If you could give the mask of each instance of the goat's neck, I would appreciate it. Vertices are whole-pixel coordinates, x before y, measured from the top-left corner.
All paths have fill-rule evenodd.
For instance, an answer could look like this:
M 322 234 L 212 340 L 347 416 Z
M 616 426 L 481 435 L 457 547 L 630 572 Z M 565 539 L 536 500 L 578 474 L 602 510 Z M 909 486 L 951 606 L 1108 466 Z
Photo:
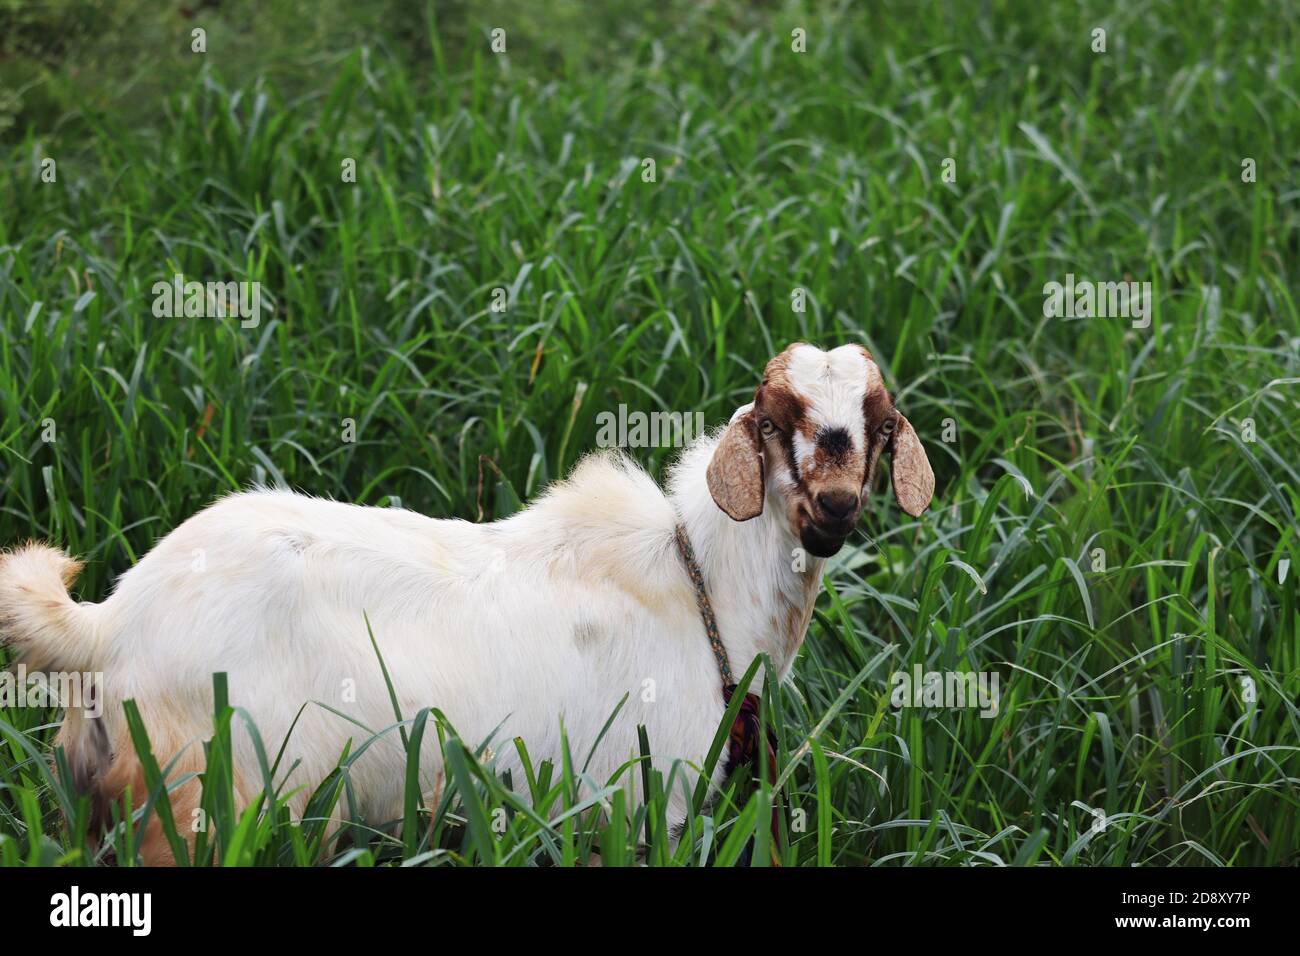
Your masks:
M 819 589 L 824 560 L 806 554 L 790 529 L 780 498 L 769 494 L 762 514 L 746 522 L 735 522 L 717 507 L 708 491 L 705 475 L 708 457 L 687 452 L 672 481 L 672 501 L 691 541 L 702 572 L 735 680 L 739 681 L 757 654 L 768 654 L 780 679 L 787 675 L 805 635 Z

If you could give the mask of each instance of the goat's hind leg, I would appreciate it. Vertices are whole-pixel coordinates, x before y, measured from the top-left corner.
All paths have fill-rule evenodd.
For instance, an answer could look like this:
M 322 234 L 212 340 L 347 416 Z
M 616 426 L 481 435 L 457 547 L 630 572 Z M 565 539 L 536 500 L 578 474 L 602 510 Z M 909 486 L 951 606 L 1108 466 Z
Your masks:
M 92 718 L 74 710 L 68 712 L 56 743 L 63 745 L 75 790 L 89 797 L 91 804 L 90 824 L 92 841 L 97 843 L 104 828 L 113 824 L 113 806 L 135 813 L 151 800 L 146 774 L 124 721 L 112 728 L 105 717 Z M 202 788 L 201 775 L 207 768 L 200 736 L 160 732 L 160 721 L 149 723 L 151 747 L 160 768 L 167 772 L 169 789 L 167 797 L 176 831 L 185 840 L 192 855 L 198 834 L 206 824 L 201 808 Z M 141 838 L 140 857 L 145 866 L 176 866 L 175 852 L 165 832 L 155 799 Z M 236 767 L 235 792 L 237 810 L 246 805 L 240 775 Z M 190 774 L 192 778 L 174 787 L 169 784 Z

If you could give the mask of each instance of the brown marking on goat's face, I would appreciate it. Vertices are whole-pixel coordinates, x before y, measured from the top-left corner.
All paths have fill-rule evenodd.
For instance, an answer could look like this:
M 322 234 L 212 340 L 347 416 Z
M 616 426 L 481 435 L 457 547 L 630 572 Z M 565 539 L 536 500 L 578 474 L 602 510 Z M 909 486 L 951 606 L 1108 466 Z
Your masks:
M 866 438 L 865 468 L 863 482 L 863 493 L 864 497 L 871 492 L 878 461 L 881 454 L 888 445 L 890 436 L 885 430 L 886 424 L 896 418 L 897 413 L 894 406 L 892 396 L 882 387 L 874 392 L 864 396 L 863 405 L 864 431 Z
M 870 487 L 878 458 L 888 441 L 888 436 L 882 430 L 882 425 L 896 414 L 892 397 L 877 374 L 876 386 L 864 390 L 862 406 L 865 442 L 863 489 L 863 497 L 871 491 Z M 857 346 L 866 360 L 875 366 L 874 357 L 865 347 Z
M 755 420 L 758 424 L 760 440 L 770 447 L 774 442 L 782 451 L 778 463 L 791 486 L 802 488 L 803 478 L 796 464 L 793 444 L 796 433 L 807 436 L 808 426 L 806 403 L 788 381 L 784 360 L 789 353 L 788 349 L 769 363 L 764 379 L 755 397 L 754 410 Z

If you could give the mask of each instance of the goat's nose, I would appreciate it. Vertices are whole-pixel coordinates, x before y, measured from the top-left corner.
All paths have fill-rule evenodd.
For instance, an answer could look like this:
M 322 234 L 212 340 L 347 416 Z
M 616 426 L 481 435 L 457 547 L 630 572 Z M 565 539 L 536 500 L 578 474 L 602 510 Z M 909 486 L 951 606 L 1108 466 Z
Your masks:
M 857 495 L 849 491 L 837 490 L 817 494 L 817 502 L 820 508 L 829 519 L 840 521 L 849 518 L 857 508 L 859 499 Z

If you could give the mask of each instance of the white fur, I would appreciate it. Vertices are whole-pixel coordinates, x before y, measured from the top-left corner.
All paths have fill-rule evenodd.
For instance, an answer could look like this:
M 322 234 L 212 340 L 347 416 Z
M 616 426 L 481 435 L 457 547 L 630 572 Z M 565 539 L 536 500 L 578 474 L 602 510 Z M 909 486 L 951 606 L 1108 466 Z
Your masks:
M 676 523 L 684 520 L 702 568 L 737 680 L 760 651 L 771 655 L 783 677 L 790 669 L 807 617 L 793 641 L 772 631 L 790 606 L 806 610 L 817 594 L 821 561 L 798 573 L 790 566 L 797 542 L 772 487 L 762 517 L 738 524 L 722 514 L 709 495 L 704 473 L 719 435 L 698 439 L 672 468 L 667 496 L 639 467 L 617 455 L 593 455 L 528 508 L 507 520 L 486 524 L 430 519 L 407 510 L 360 507 L 282 491 L 260 490 L 228 496 L 184 522 L 125 574 L 103 604 L 60 607 L 59 641 L 80 640 L 83 666 L 104 672 L 104 707 L 110 740 L 124 740 L 122 701 L 132 697 L 184 733 L 193 748 L 211 734 L 212 672 L 227 671 L 232 703 L 249 711 L 273 760 L 304 703 L 281 766 L 298 765 L 289 782 L 304 788 L 291 804 L 301 813 L 307 795 L 334 765 L 350 737 L 358 745 L 370 735 L 324 705 L 377 732 L 396 721 L 363 615 L 367 615 L 407 720 L 425 705 L 441 708 L 471 749 L 490 737 L 497 770 L 512 769 L 517 788 L 524 780 L 512 738 L 523 737 L 534 765 L 548 758 L 560 767 L 562 722 L 578 771 L 621 698 L 630 696 L 587 768 L 596 785 L 606 784 L 637 751 L 637 725 L 645 724 L 659 770 L 679 759 L 701 765 L 723 712 L 720 679 L 673 536 Z M 362 812 L 375 821 L 400 817 L 406 760 L 395 731 L 356 762 L 351 779 Z M 248 789 L 261 787 L 254 750 L 237 719 L 236 773 Z M 422 758 L 425 792 L 440 790 L 441 756 L 431 727 Z M 0 601 L 22 590 L 11 563 L 0 562 Z M 673 787 L 672 820 L 682 820 L 689 774 Z M 640 784 L 639 766 L 619 777 L 630 788 Z

